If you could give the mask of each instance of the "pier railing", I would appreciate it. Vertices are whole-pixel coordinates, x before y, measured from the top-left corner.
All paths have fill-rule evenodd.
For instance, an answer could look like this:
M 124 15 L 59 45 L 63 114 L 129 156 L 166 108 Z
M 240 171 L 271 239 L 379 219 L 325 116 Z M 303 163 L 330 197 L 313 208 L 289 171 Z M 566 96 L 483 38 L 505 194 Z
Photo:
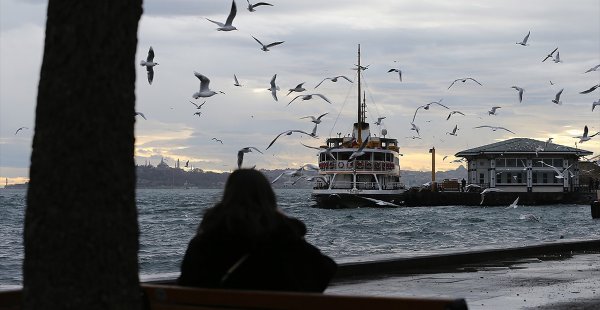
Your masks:
M 329 161 L 324 161 L 319 163 L 319 169 L 323 171 L 385 171 L 390 171 L 395 169 L 396 167 L 394 163 L 386 161 L 357 160 L 356 161 L 334 160 Z

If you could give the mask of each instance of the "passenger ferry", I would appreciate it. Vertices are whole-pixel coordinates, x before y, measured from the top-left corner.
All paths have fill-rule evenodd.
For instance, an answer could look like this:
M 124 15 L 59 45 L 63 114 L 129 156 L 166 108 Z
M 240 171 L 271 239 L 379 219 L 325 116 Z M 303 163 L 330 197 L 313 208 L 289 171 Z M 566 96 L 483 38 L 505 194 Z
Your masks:
M 312 195 L 318 207 L 325 208 L 393 207 L 397 207 L 403 204 L 404 186 L 400 180 L 399 148 L 397 139 L 386 137 L 388 131 L 383 128 L 380 137 L 371 134 L 369 123 L 365 121 L 366 102 L 364 94 L 361 103 L 361 73 L 364 69 L 360 63 L 360 44 L 358 50 L 357 77 L 358 81 L 357 120 L 354 124 L 352 133 L 346 136 L 333 137 L 326 140 L 325 145 L 320 146 L 318 157 L 319 174 L 323 178 L 315 178 Z

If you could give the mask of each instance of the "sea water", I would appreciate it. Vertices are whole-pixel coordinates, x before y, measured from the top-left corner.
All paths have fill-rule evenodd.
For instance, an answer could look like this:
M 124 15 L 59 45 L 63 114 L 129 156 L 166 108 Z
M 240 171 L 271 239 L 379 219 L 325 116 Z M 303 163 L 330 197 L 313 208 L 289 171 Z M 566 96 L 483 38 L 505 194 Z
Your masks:
M 308 231 L 306 239 L 338 262 L 344 262 L 415 256 L 463 251 L 532 245 L 563 240 L 590 240 L 600 238 L 600 221 L 592 219 L 589 205 L 566 205 L 520 206 L 515 209 L 503 207 L 446 206 L 440 207 L 336 209 L 332 210 L 315 208 L 308 189 L 277 189 L 276 193 L 280 208 L 287 214 L 303 221 L 307 226 Z M 195 233 L 205 209 L 214 205 L 221 197 L 223 191 L 214 189 L 139 189 L 136 193 L 140 234 L 139 266 L 141 280 L 173 279 L 178 276 L 181 261 L 188 243 Z M 26 199 L 26 190 L 0 189 L 0 289 L 18 287 L 22 282 L 23 240 L 23 228 Z M 524 214 L 533 214 L 537 220 Z

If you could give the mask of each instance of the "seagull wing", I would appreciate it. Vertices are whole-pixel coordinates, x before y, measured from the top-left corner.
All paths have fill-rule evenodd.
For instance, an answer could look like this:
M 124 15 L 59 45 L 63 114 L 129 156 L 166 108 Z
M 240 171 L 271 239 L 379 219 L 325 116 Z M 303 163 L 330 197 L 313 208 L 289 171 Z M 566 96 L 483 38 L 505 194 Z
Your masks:
M 558 47 L 556 48 L 541 61 L 544 62 L 549 58 L 553 57 L 553 53 L 558 49 Z
M 267 147 L 266 149 L 269 149 L 280 136 L 284 134 L 287 134 L 294 131 L 290 130 L 287 130 L 277 135 L 270 143 Z
M 232 4 L 230 12 L 225 23 L 225 25 L 227 25 L 231 26 L 234 19 L 237 13 L 237 7 L 235 1 L 232 1 Z
M 194 74 L 200 81 L 200 91 L 206 91 L 209 89 L 209 85 L 210 81 L 207 77 L 197 72 L 194 72 Z
M 283 43 L 286 41 L 280 41 L 278 42 L 274 42 L 266 45 L 267 48 L 272 47 Z
M 497 129 L 501 129 L 512 133 L 515 134 L 514 132 L 506 128 L 502 127 L 494 127 Z
M 322 148 L 309 146 L 305 144 L 304 144 L 301 142 L 299 143 L 308 148 L 319 150 Z
M 285 173 L 284 171 L 283 173 L 282 173 L 274 179 L 274 180 L 270 183 L 273 184 L 281 178 Z
M 444 105 L 439 102 L 431 102 L 434 103 L 447 109 L 448 109 L 450 108 Z
M 226 25 L 224 24 L 220 22 L 219 22 L 206 18 L 207 20 L 218 25 L 218 26 L 223 27 Z
M 580 94 L 586 94 L 591 92 L 595 90 L 599 87 L 600 87 L 600 84 L 596 85 L 595 85 L 590 88 L 590 89 L 580 92 Z
M 320 94 L 312 94 L 320 97 L 322 98 L 322 99 L 331 104 L 330 100 L 325 97 L 324 95 Z
M 255 147 L 250 146 L 250 147 L 247 148 L 253 149 L 262 154 L 265 154 L 257 148 Z
M 314 87 L 315 89 L 322 84 L 325 80 L 329 79 L 331 78 L 325 78 Z
M 473 78 L 469 78 L 471 77 L 468 78 L 466 78 L 471 80 L 482 86 L 482 84 Z
M 303 96 L 304 95 L 299 95 L 295 97 L 288 103 L 288 106 L 295 100 L 299 97 Z
M 239 149 L 237 157 L 237 161 L 238 169 L 241 168 L 243 160 L 244 153 L 241 149 L 240 151 Z
M 564 89 L 561 89 L 555 96 L 555 101 L 556 101 L 558 102 L 562 93 Z
M 147 62 L 152 62 L 154 58 L 155 54 L 153 48 L 151 47 L 150 46 L 147 57 Z
M 239 83 L 236 75 L 234 73 L 234 80 L 236 85 L 239 85 Z
M 269 3 L 263 2 L 259 2 L 252 5 L 253 8 L 259 6 L 263 6 L 265 5 L 272 6 L 274 5 Z
M 323 113 L 325 114 L 321 114 L 321 115 L 317 117 L 317 120 L 319 120 L 324 116 L 328 114 L 329 113 Z
M 340 78 L 340 77 L 345 79 L 351 83 L 353 83 L 353 81 L 347 77 L 342 75 L 338 76 L 335 78 Z
M 147 119 L 143 113 L 139 112 L 135 112 L 135 115 L 139 115 L 146 120 L 147 120 Z
M 526 44 L 528 40 L 530 35 L 530 30 L 528 33 L 524 38 L 522 42 L 524 44 Z
M 262 47 L 266 47 L 265 46 L 263 43 L 253 36 L 252 36 L 256 42 L 258 42 Z
M 147 72 L 147 76 L 149 84 L 152 84 L 154 73 L 153 67 L 149 66 L 146 66 Z
M 192 103 L 195 107 L 196 105 L 197 110 L 198 109 L 200 108 L 198 105 L 191 101 L 188 102 Z
M 457 79 L 453 81 L 448 88 L 449 90 L 455 83 L 456 82 L 463 79 Z

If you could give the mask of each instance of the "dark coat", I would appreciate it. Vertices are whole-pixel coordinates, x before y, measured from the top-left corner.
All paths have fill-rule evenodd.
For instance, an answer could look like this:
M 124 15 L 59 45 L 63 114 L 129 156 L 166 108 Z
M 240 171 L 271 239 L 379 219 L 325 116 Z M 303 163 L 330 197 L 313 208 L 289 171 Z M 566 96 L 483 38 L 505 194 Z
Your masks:
M 281 221 L 272 232 L 255 240 L 251 240 L 246 236 L 232 235 L 224 230 L 197 234 L 189 244 L 181 266 L 181 274 L 178 280 L 179 285 L 210 288 L 319 292 L 324 291 L 337 268 L 336 263 L 330 258 L 324 255 L 315 247 L 304 240 L 306 229 L 305 225 L 297 219 L 282 217 Z

